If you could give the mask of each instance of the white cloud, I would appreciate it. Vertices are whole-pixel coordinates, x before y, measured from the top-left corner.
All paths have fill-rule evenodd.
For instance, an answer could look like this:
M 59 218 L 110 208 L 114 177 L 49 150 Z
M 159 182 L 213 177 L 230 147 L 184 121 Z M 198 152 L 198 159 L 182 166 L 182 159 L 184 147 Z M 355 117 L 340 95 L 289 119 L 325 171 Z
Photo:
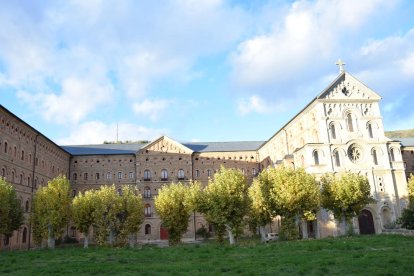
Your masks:
M 88 121 L 80 124 L 71 130 L 71 133 L 66 137 L 57 139 L 57 143 L 61 145 L 91 144 L 100 144 L 106 141 L 116 141 L 117 135 L 117 124 L 109 124 L 99 121 Z M 127 123 L 120 123 L 118 126 L 118 137 L 119 141 L 153 140 L 166 133 L 166 131 L 161 129 L 153 129 L 138 125 Z
M 136 114 L 151 118 L 152 120 L 156 120 L 162 111 L 168 107 L 169 101 L 164 99 L 153 99 L 155 100 L 147 99 L 142 100 L 144 101 L 134 103 L 133 105 L 133 109 Z
M 266 101 L 257 95 L 252 95 L 254 96 L 251 96 L 247 99 L 242 99 L 238 101 L 237 105 L 237 109 L 240 115 L 244 116 L 245 115 L 252 112 L 262 114 L 268 114 L 278 112 L 282 112 L 286 110 L 287 106 L 287 104 L 278 103 L 278 104 Z
M 287 13 L 281 20 L 269 33 L 255 36 L 248 39 L 239 44 L 237 51 L 232 54 L 231 59 L 233 70 L 233 80 L 238 87 L 249 90 L 259 91 L 266 87 L 295 82 L 298 77 L 312 78 L 324 62 L 329 64 L 333 62 L 332 57 L 333 53 L 341 51 L 344 34 L 348 34 L 355 31 L 368 20 L 370 15 L 387 5 L 377 0 L 359 2 L 358 0 L 348 1 L 336 1 L 320 0 L 318 1 L 297 1 L 293 3 Z
M 17 92 L 17 97 L 37 110 L 47 121 L 54 122 L 61 124 L 73 123 L 77 123 L 93 111 L 99 106 L 110 101 L 112 96 L 113 89 L 111 84 L 107 83 L 96 83 L 88 79 L 70 78 L 63 80 L 60 94 L 56 94 L 51 92 L 47 93 L 31 93 L 24 91 Z

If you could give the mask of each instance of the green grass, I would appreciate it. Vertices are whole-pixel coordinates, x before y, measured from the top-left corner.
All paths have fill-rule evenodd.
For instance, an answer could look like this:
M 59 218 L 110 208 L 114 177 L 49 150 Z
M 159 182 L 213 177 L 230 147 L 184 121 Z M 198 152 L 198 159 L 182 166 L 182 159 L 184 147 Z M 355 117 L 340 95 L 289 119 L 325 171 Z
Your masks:
M 333 238 L 317 240 L 286 242 L 277 242 L 269 244 L 263 244 L 250 241 L 243 241 L 238 245 L 232 247 L 209 243 L 197 245 L 191 244 L 168 248 L 146 247 L 132 249 L 112 248 L 93 248 L 85 249 L 77 247 L 61 248 L 54 250 L 40 250 L 5 252 L 0 252 L 0 275 L 8 274 L 19 275 L 71 274 L 112 275 L 126 274 L 135 275 L 215 275 L 219 274 L 264 275 L 383 275 L 414 275 L 413 257 L 414 247 L 414 237 L 391 235 L 377 235 L 375 236 L 358 236 L 346 238 Z
M 395 138 L 409 138 L 414 137 L 414 129 L 408 129 L 406 130 L 401 130 L 389 131 L 385 131 L 385 135 L 386 137 L 394 139 Z

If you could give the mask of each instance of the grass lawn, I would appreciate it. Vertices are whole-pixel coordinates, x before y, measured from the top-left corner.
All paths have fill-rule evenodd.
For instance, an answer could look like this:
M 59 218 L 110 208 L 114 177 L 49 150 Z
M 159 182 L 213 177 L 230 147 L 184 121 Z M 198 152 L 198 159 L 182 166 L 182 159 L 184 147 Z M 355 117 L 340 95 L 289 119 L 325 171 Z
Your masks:
M 268 244 L 263 244 L 256 241 L 243 241 L 238 245 L 231 247 L 227 245 L 222 246 L 215 243 L 195 244 L 189 244 L 176 247 L 162 248 L 145 246 L 140 248 L 129 249 L 117 248 L 95 248 L 84 249 L 79 247 L 59 248 L 55 250 L 40 250 L 5 252 L 0 252 L 0 274 L 25 275 L 66 274 L 77 274 L 114 275 L 119 274 L 142 275 L 204 275 L 231 274 L 254 275 L 279 275 L 283 274 L 306 275 L 414 275 L 414 237 L 409 237 L 394 235 L 376 235 L 374 236 L 357 236 L 345 238 L 334 238 L 288 242 L 276 242 Z

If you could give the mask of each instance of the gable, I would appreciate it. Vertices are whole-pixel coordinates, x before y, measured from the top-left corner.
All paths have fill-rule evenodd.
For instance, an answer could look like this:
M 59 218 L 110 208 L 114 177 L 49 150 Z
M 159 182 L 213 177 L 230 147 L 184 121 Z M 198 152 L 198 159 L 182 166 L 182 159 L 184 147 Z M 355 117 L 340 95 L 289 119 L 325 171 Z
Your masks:
M 193 151 L 189 148 L 178 142 L 166 136 L 162 136 L 141 149 L 140 151 L 145 151 L 145 150 L 157 152 L 172 153 L 187 154 L 191 154 Z
M 350 74 L 345 72 L 338 76 L 338 78 L 334 80 L 335 81 L 316 98 L 321 99 L 332 100 L 349 101 L 360 100 L 377 101 L 381 99 L 379 95 L 365 85 Z

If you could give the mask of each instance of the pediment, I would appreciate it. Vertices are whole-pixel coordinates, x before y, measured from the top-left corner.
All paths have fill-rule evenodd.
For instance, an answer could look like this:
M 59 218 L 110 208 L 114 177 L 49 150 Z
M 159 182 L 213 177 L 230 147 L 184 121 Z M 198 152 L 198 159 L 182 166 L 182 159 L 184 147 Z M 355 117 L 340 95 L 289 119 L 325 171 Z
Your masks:
M 382 98 L 376 93 L 350 74 L 346 72 L 344 72 L 326 89 L 318 96 L 318 99 L 349 101 L 358 100 L 368 100 L 377 101 Z
M 187 147 L 176 141 L 166 136 L 163 136 L 152 142 L 140 150 L 141 151 L 146 151 L 146 150 L 150 151 L 168 153 L 187 154 L 191 154 L 193 151 Z

